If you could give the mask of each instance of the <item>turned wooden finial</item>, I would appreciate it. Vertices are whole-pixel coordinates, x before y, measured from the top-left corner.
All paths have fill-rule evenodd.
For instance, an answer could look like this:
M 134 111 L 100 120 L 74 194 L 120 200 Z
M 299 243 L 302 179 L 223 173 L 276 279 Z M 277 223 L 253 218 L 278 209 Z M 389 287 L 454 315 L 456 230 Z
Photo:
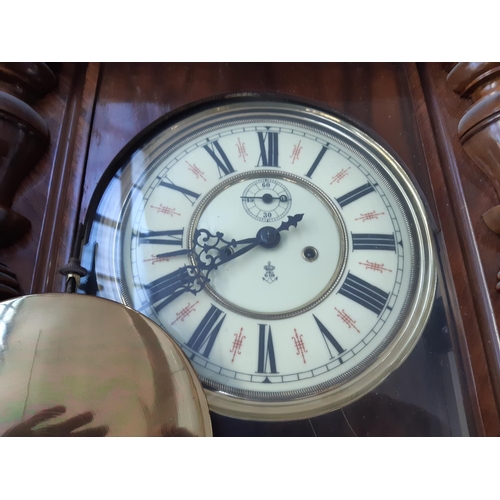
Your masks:
M 30 106 L 26 102 L 30 103 L 46 94 L 55 86 L 56 80 L 54 75 L 50 68 L 44 63 L 0 63 L 0 248 L 9 246 L 25 234 L 31 227 L 29 220 L 11 208 L 15 194 L 21 182 L 40 159 L 49 142 L 49 134 L 47 126 L 42 117 Z
M 22 292 L 18 283 L 16 275 L 11 271 L 2 263 L 0 263 L 0 301 L 15 297 L 20 296 Z
M 458 126 L 458 134 L 465 151 L 474 162 L 488 177 L 494 186 L 500 200 L 500 63 L 475 62 L 477 63 L 458 63 L 453 66 L 447 77 L 447 81 L 451 88 L 463 98 L 469 98 L 474 102 L 461 119 Z M 490 229 L 500 235 L 500 204 L 483 213 L 483 220 Z

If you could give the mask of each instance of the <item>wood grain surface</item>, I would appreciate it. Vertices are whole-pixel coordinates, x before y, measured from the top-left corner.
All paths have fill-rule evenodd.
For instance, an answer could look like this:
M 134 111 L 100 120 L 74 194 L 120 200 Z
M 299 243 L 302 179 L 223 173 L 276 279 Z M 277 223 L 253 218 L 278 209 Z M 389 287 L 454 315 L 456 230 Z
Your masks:
M 350 115 L 370 127 L 397 152 L 416 178 L 429 204 L 430 210 L 436 220 L 437 212 L 414 108 L 414 103 L 404 66 L 393 64 L 184 64 L 104 64 L 102 67 L 91 136 L 80 218 L 82 222 L 96 185 L 109 163 L 132 138 L 147 126 L 168 112 L 197 100 L 219 94 L 248 91 L 277 92 L 312 100 Z M 302 422 L 279 424 L 260 424 L 244 422 L 214 415 L 213 420 L 217 435 L 267 435 L 272 434 L 315 435 L 447 435 L 460 432 L 450 426 L 447 405 L 453 406 L 453 401 L 447 400 L 441 374 L 437 367 L 444 362 L 442 356 L 430 357 L 426 345 L 446 327 L 446 319 L 437 317 L 426 337 L 408 360 L 374 392 L 343 411 Z M 365 422 L 362 415 L 379 415 Z M 392 416 L 384 420 L 381 416 L 385 413 Z
M 462 148 L 458 136 L 458 123 L 468 105 L 450 90 L 445 82 L 446 75 L 439 64 L 426 64 L 419 67 L 442 167 L 444 184 L 453 214 L 451 219 L 458 232 L 458 246 L 454 246 L 450 237 L 448 255 L 451 266 L 455 266 L 453 278 L 461 311 L 461 318 L 465 325 L 470 356 L 473 366 L 478 394 L 482 394 L 482 413 L 487 434 L 499 436 L 500 368 L 500 347 L 498 329 L 500 314 L 498 303 L 500 297 L 496 291 L 496 275 L 499 265 L 499 237 L 484 224 L 481 217 L 486 209 L 497 203 L 495 189 L 484 174 L 480 172 Z M 457 263 L 463 258 L 464 269 Z M 468 306 L 472 299 L 473 307 Z
M 65 288 L 62 277 L 58 275 L 57 268 L 67 262 L 70 253 L 74 229 L 78 216 L 84 163 L 95 94 L 98 70 L 98 65 L 76 64 L 61 64 L 56 89 L 32 106 L 46 122 L 49 130 L 50 140 L 49 146 L 31 174 L 21 184 L 14 200 L 12 208 L 30 220 L 32 225 L 30 232 L 13 246 L 0 250 L 0 261 L 4 262 L 17 276 L 24 293 L 38 293 L 50 291 L 61 291 Z
M 450 72 L 447 77 L 447 83 L 463 98 L 470 99 L 470 106 L 460 120 L 458 126 L 458 134 L 465 151 L 474 162 L 486 175 L 500 198 L 500 92 L 500 63 L 458 63 Z M 496 205 L 483 214 L 483 219 L 486 225 L 497 234 L 500 234 L 500 205 Z M 500 290 L 500 284 L 497 284 L 497 290 Z
M 470 433 L 474 435 L 500 435 L 497 394 L 499 361 L 493 346 L 500 312 L 488 282 L 490 269 L 498 269 L 498 237 L 486 228 L 480 216 L 496 199 L 496 192 L 463 151 L 455 131 L 463 103 L 445 83 L 446 73 L 441 64 L 414 65 L 410 64 L 216 63 L 187 64 L 131 63 L 100 64 L 61 64 L 57 90 L 39 102 L 38 112 L 46 118 L 53 139 L 46 157 L 21 187 L 14 208 L 30 217 L 34 226 L 28 237 L 14 247 L 0 252 L 0 257 L 19 277 L 25 291 L 63 290 L 64 284 L 56 269 L 68 259 L 78 222 L 83 222 L 96 185 L 111 161 L 135 135 L 166 113 L 197 100 L 218 94 L 249 91 L 276 92 L 313 100 L 348 114 L 371 128 L 390 146 L 409 168 L 427 201 L 441 254 L 443 276 L 433 317 L 421 341 L 406 362 L 373 392 L 343 410 L 305 421 L 271 424 L 245 422 L 213 415 L 215 435 L 294 435 L 298 436 L 379 435 L 455 435 L 463 433 L 463 420 L 467 419 Z M 463 395 L 465 415 L 457 410 Z M 456 393 L 456 379 L 462 384 L 462 394 Z
M 94 118 L 82 204 L 82 220 L 97 182 L 108 165 L 117 154 L 134 136 L 151 123 L 168 112 L 191 102 L 218 94 L 249 91 L 276 92 L 314 100 L 348 114 L 369 126 L 393 147 L 412 171 L 416 172 L 423 159 L 421 148 L 414 141 L 415 120 L 413 114 L 406 112 L 412 105 L 407 85 L 404 85 L 404 74 L 395 64 L 368 64 L 254 63 L 152 64 L 119 64 L 103 64 Z

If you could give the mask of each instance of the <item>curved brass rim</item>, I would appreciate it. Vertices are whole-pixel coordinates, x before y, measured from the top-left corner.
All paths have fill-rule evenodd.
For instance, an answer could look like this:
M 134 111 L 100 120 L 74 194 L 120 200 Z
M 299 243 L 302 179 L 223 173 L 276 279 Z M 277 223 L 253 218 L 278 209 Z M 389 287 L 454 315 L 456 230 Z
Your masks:
M 202 130 L 207 133 L 220 127 L 221 123 L 229 121 L 249 122 L 259 120 L 276 120 L 284 124 L 288 120 L 299 122 L 306 128 L 321 130 L 347 145 L 352 144 L 354 149 L 366 159 L 385 180 L 388 188 L 395 192 L 407 225 L 411 222 L 412 256 L 418 264 L 413 271 L 410 292 L 402 312 L 392 332 L 387 335 L 388 339 L 362 369 L 347 380 L 338 381 L 327 388 L 307 396 L 296 395 L 285 401 L 257 401 L 249 394 L 245 397 L 229 395 L 222 386 L 215 389 L 205 389 L 211 409 L 221 414 L 245 419 L 282 420 L 306 418 L 339 408 L 357 399 L 375 387 L 405 360 L 419 339 L 431 311 L 436 284 L 436 272 L 432 237 L 423 203 L 415 187 L 402 166 L 386 149 L 359 128 L 335 114 L 297 103 L 268 100 L 232 103 L 228 100 L 225 104 L 214 109 L 206 109 L 187 118 L 182 126 L 170 131 L 174 138 L 166 140 L 164 152 L 189 140 Z M 154 159 L 145 169 L 139 181 L 145 177 L 158 159 Z M 120 210 L 122 214 L 126 211 L 127 200 Z M 211 382 L 200 377 L 207 386 Z M 121 298 L 128 304 L 126 294 Z M 112 263 L 119 263 L 119 258 Z

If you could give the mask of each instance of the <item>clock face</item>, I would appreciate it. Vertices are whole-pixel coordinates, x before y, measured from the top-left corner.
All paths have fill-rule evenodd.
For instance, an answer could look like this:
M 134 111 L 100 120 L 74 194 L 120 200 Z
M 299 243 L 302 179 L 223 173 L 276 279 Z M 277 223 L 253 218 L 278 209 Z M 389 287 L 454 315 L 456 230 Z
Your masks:
M 387 150 L 345 118 L 301 103 L 254 96 L 239 97 L 193 107 L 190 111 L 164 120 L 130 145 L 113 166 L 119 169 L 100 196 L 96 211 L 89 216 L 89 244 L 83 265 L 94 268 L 101 296 L 120 301 L 150 317 L 179 343 L 206 387 L 209 403 L 214 411 L 243 418 L 288 419 L 309 417 L 343 406 L 373 388 L 403 361 L 417 341 L 431 309 L 435 285 L 432 243 L 422 203 L 404 169 Z

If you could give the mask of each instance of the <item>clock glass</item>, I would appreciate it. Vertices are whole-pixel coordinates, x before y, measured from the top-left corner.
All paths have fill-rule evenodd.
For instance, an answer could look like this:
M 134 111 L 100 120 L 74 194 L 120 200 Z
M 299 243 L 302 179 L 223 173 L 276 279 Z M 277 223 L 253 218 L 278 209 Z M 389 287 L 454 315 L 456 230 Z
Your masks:
M 432 306 L 436 280 L 432 240 L 422 200 L 401 162 L 366 129 L 336 112 L 285 98 L 245 95 L 204 102 L 163 118 L 136 138 L 110 166 L 111 178 L 104 179 L 88 218 L 88 240 L 93 250 L 85 266 L 93 269 L 98 282 L 97 295 L 119 301 L 150 317 L 177 341 L 203 381 L 212 410 L 223 414 L 248 419 L 276 420 L 304 418 L 344 406 L 376 386 L 407 357 L 421 335 Z

